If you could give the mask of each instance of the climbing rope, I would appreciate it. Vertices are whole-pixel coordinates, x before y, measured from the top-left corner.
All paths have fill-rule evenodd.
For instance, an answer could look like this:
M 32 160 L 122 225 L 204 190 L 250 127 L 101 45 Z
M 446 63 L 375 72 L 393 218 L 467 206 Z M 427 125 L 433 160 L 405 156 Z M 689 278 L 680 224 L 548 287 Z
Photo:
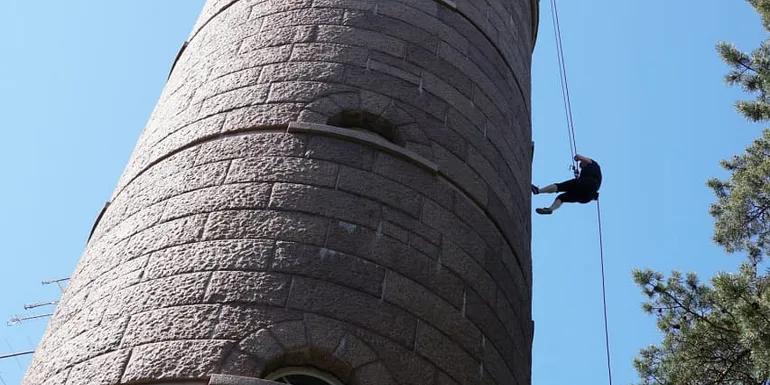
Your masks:
M 558 11 L 555 0 L 551 0 L 551 9 L 554 33 L 557 49 L 557 53 L 559 64 L 560 78 L 566 118 L 567 124 L 567 129 L 569 138 L 571 155 L 570 159 L 572 171 L 577 171 L 577 161 L 573 160 L 577 152 L 574 129 L 574 123 L 571 106 L 570 96 L 567 78 L 566 65 L 564 59 L 560 25 L 558 15 Z
M 602 289 L 604 316 L 605 340 L 609 383 L 611 385 L 612 385 L 611 363 L 610 356 L 609 334 L 608 329 L 608 323 L 606 299 L 605 276 L 603 251 L 602 228 L 601 214 L 599 200 L 596 200 L 597 213 L 597 217 L 599 229 L 600 263 L 601 261 Z
M 565 112 L 567 120 L 570 145 L 572 170 L 577 174 L 577 161 L 573 160 L 577 152 L 577 148 L 575 139 L 574 122 L 572 113 L 569 89 L 568 85 L 566 68 L 561 37 L 561 33 L 556 0 L 551 0 L 551 6 L 553 25 L 559 63 L 560 77 L 562 88 L 562 94 L 565 107 Z M 600 259 L 602 283 L 602 295 L 604 314 L 604 320 L 605 342 L 609 385 L 612 385 L 612 380 L 608 322 L 606 299 L 605 271 L 604 264 L 601 213 L 598 197 L 596 200 L 598 227 L 600 252 Z

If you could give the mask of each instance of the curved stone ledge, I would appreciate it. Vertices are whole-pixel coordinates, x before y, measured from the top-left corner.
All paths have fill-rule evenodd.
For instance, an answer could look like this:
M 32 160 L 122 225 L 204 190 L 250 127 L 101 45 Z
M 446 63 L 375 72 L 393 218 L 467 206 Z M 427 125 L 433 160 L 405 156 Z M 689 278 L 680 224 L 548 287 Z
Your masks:
M 369 145 L 397 156 L 401 157 L 410 162 L 435 174 L 439 172 L 438 166 L 435 163 L 428 160 L 416 153 L 403 147 L 396 145 L 377 135 L 357 130 L 338 127 L 314 123 L 298 122 L 291 122 L 288 126 L 287 133 L 307 133 L 335 137 L 363 144 Z

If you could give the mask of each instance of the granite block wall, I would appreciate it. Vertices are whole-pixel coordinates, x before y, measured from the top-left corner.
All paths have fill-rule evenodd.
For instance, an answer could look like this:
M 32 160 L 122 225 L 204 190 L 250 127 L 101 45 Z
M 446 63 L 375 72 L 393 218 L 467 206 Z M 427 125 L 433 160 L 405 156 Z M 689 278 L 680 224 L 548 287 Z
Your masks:
M 268 383 L 260 379 L 279 368 L 305 366 L 324 371 L 348 385 L 381 384 L 530 384 L 532 329 L 531 315 L 530 198 L 531 163 L 530 68 L 537 22 L 537 2 L 526 0 L 209 0 L 173 66 L 170 77 L 39 345 L 23 385 Z

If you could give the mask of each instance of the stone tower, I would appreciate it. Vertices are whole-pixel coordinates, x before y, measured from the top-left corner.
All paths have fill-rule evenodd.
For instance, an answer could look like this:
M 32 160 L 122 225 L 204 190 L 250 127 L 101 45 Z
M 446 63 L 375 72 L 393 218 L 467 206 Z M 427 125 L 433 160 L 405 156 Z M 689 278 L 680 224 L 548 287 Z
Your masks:
M 23 385 L 206 384 L 272 384 L 419 385 L 529 385 L 533 328 L 531 319 L 530 190 L 531 171 L 530 70 L 538 16 L 537 0 L 209 0 L 189 38 L 177 56 L 165 89 L 107 206 L 97 220 L 87 246 L 26 374 Z

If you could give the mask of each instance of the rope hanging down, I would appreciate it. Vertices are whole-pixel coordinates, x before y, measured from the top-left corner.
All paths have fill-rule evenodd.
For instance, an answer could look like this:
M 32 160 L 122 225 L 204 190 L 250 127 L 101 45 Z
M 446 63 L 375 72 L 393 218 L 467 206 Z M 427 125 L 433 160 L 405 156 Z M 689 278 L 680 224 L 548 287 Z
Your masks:
M 572 114 L 571 104 L 561 36 L 561 32 L 557 8 L 556 4 L 556 0 L 551 0 L 551 6 L 553 25 L 559 63 L 560 77 L 567 121 L 571 155 L 572 169 L 577 174 L 577 161 L 573 159 L 577 153 L 577 148 L 575 139 L 574 122 Z M 596 200 L 600 253 L 600 257 L 602 284 L 602 294 L 604 314 L 605 345 L 606 349 L 607 365 L 609 385 L 612 385 L 612 380 L 609 339 L 608 323 L 606 299 L 606 292 L 604 262 L 601 213 L 598 199 Z
M 569 89 L 567 79 L 566 65 L 564 60 L 563 49 L 559 19 L 555 0 L 551 0 L 551 9 L 555 39 L 557 48 L 557 52 L 559 63 L 560 79 L 567 123 L 567 129 L 570 143 L 571 161 L 573 171 L 577 171 L 577 161 L 573 160 L 577 152 L 577 148 L 575 139 L 574 126 Z

